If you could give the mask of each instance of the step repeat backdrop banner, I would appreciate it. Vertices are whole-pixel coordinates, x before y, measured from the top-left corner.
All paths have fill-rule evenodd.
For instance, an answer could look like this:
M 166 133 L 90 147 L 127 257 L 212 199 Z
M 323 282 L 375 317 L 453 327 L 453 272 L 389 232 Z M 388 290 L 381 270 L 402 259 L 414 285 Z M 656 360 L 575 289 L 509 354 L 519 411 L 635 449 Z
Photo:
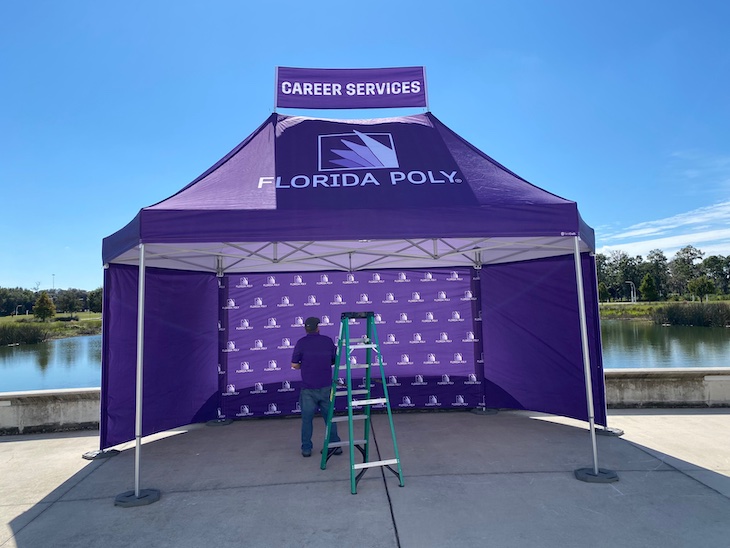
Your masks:
M 342 312 L 373 310 L 392 409 L 476 407 L 483 404 L 483 361 L 478 270 L 464 268 L 428 270 L 347 272 L 317 272 L 235 275 L 220 278 L 220 309 L 219 324 L 220 358 L 218 367 L 221 395 L 219 418 L 228 418 L 299 414 L 300 373 L 291 369 L 292 352 L 297 340 L 305 335 L 304 322 L 310 315 L 320 319 L 320 331 L 337 342 Z M 365 335 L 366 319 L 350 320 L 350 338 Z M 382 385 L 377 368 L 371 372 L 371 392 L 374 398 L 383 395 Z M 353 389 L 364 388 L 364 369 L 353 369 Z M 354 350 L 349 359 L 361 363 L 366 360 L 365 350 Z M 345 398 L 337 398 L 336 409 L 346 410 Z

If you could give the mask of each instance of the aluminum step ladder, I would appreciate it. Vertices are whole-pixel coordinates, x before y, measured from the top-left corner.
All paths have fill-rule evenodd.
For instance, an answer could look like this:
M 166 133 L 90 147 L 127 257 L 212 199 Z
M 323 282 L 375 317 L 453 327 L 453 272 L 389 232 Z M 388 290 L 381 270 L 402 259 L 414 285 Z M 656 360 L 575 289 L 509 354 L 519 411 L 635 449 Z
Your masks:
M 333 454 L 337 447 L 349 446 L 351 494 L 356 494 L 358 482 L 369 468 L 379 467 L 387 469 L 399 478 L 399 486 L 404 487 L 403 475 L 399 456 L 382 357 L 376 329 L 374 311 L 365 312 L 343 312 L 341 316 L 340 330 L 330 398 L 330 403 L 320 469 L 326 469 L 326 463 Z M 382 404 L 386 407 L 394 451 L 394 458 L 370 461 L 371 407 Z M 328 443 L 332 422 L 348 422 L 348 440 Z M 366 319 L 366 334 L 363 338 L 350 339 L 350 321 L 355 319 Z M 383 388 L 383 397 L 371 397 L 371 371 L 373 367 L 379 368 L 379 381 Z M 364 389 L 352 390 L 352 369 L 365 369 Z M 335 397 L 347 397 L 347 416 L 334 416 Z M 362 421 L 364 425 L 363 437 L 356 440 L 354 432 L 354 421 Z M 359 364 L 356 357 L 357 351 L 365 350 L 365 361 Z M 362 454 L 363 462 L 355 463 L 355 448 Z M 340 384 L 340 372 L 345 372 L 344 384 Z

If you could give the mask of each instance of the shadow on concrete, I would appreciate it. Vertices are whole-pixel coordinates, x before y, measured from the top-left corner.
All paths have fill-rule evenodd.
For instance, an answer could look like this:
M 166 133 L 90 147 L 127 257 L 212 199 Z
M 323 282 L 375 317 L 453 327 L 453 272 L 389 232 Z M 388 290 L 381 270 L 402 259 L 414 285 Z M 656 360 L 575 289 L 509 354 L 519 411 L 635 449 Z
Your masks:
M 134 487 L 134 451 L 127 446 L 117 457 L 91 462 L 80 459 L 90 445 L 90 434 L 41 436 L 25 442 L 14 436 L 9 450 L 13 474 L 25 488 L 14 492 L 4 504 L 9 529 L 0 546 L 37 547 L 52 544 L 56 546 L 226 546 L 438 546 L 654 546 L 723 545 L 730 536 L 730 498 L 715 486 L 729 478 L 652 448 L 613 437 L 598 437 L 600 466 L 618 471 L 621 481 L 604 486 L 575 481 L 572 471 L 592 463 L 590 438 L 583 424 L 563 424 L 521 412 L 478 415 L 469 412 L 397 413 L 394 419 L 406 486 L 400 489 L 396 476 L 370 469 L 358 486 L 358 495 L 350 495 L 348 455 L 331 457 L 326 470 L 320 470 L 318 452 L 306 460 L 299 453 L 299 420 L 283 419 L 240 421 L 223 427 L 192 426 L 172 431 L 142 447 L 141 487 L 162 490 L 160 502 L 137 508 L 115 508 L 113 497 Z M 387 459 L 393 451 L 386 416 L 376 415 L 373 421 L 375 455 Z M 22 447 L 34 447 L 33 461 L 21 462 L 15 459 Z M 321 423 L 316 428 L 315 448 L 322 442 L 323 429 Z M 52 461 L 60 463 L 54 470 L 47 469 Z

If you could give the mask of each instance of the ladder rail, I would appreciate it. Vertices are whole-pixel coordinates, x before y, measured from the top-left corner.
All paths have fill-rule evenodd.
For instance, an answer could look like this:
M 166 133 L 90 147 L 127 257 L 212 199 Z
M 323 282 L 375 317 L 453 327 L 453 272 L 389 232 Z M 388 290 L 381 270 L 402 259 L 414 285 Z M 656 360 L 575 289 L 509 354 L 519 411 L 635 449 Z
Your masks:
M 334 452 L 333 448 L 348 446 L 350 459 L 350 473 L 351 493 L 356 495 L 358 482 L 368 468 L 381 467 L 386 468 L 399 478 L 399 486 L 404 486 L 402 470 L 387 387 L 387 381 L 373 312 L 346 312 L 341 315 L 340 328 L 330 394 L 330 408 L 328 413 L 324 444 L 322 452 L 321 469 L 325 470 L 327 461 Z M 393 446 L 395 458 L 370 461 L 370 437 L 372 429 L 371 406 L 384 403 L 386 407 Z M 348 441 L 328 442 L 333 422 L 348 422 Z M 350 318 L 366 319 L 366 335 L 355 339 L 350 338 Z M 364 388 L 352 390 L 352 369 L 365 369 Z M 334 417 L 335 401 L 336 396 L 347 396 L 347 415 Z M 380 381 L 383 387 L 383 397 L 373 397 L 371 392 L 373 381 L 377 382 L 377 372 L 373 378 L 372 370 L 373 366 L 378 366 Z M 365 364 L 351 364 L 351 356 L 352 350 L 365 350 Z M 363 439 L 355 439 L 354 424 L 355 420 L 363 422 L 364 430 Z M 363 455 L 363 463 L 355 463 L 355 448 Z M 339 383 L 339 373 L 345 371 L 345 388 Z M 353 396 L 365 396 L 354 401 Z M 390 466 L 396 465 L 397 471 Z

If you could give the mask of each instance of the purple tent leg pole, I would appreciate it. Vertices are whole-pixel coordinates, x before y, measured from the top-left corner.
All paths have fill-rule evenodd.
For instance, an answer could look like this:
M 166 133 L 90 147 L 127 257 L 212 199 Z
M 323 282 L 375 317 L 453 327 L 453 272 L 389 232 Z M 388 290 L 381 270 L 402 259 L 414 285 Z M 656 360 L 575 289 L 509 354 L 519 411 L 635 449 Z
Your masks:
M 118 495 L 115 499 L 115 506 L 130 507 L 148 505 L 160 499 L 160 491 L 155 489 L 140 489 L 140 474 L 142 426 L 143 376 L 144 348 L 145 289 L 146 273 L 144 244 L 139 244 L 138 306 L 137 331 L 136 378 L 135 438 L 135 489 Z
M 606 483 L 618 481 L 618 475 L 614 471 L 598 468 L 598 459 L 592 387 L 592 380 L 586 314 L 585 299 L 580 250 L 580 241 L 578 235 L 574 239 L 574 256 L 579 309 L 582 350 L 586 391 L 587 407 L 593 456 L 593 467 L 575 470 L 575 477 L 582 481 L 597 483 Z

